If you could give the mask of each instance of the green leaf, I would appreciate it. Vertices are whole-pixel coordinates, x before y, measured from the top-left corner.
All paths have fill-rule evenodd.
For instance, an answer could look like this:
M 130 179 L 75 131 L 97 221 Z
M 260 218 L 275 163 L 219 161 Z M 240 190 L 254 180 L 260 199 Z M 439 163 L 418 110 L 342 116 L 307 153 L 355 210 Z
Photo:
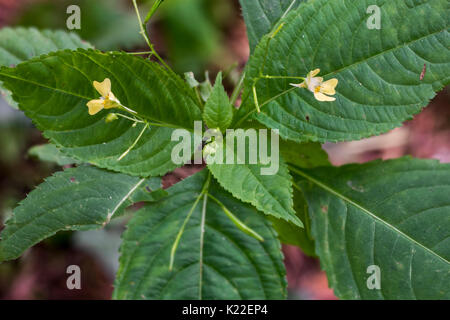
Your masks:
M 281 18 L 287 12 L 296 8 L 305 0 L 240 0 L 241 8 L 242 6 L 243 15 L 246 25 L 251 52 L 253 52 L 260 39 L 265 35 L 269 33 Z
M 144 188 L 140 188 L 135 191 L 131 196 L 130 194 L 130 199 L 133 203 L 142 202 L 155 202 L 160 200 L 168 195 L 167 191 L 162 188 L 161 178 L 151 178 Z
M 147 184 L 154 184 L 153 179 L 147 180 L 116 173 L 112 173 L 92 167 L 84 166 L 76 168 L 72 168 L 55 174 L 40 185 L 24 199 L 14 211 L 10 219 L 6 221 L 4 229 L 1 234 L 0 249 L 0 261 L 10 260 L 18 257 L 28 248 L 59 231 L 95 229 L 102 227 L 113 217 L 121 214 L 124 209 L 132 203 L 129 199 L 135 191 L 146 187 Z
M 205 73 L 205 80 L 199 84 L 199 92 L 202 99 L 205 103 L 208 100 L 212 92 L 213 88 L 209 78 L 209 73 L 207 70 Z
M 239 230 L 216 203 L 203 195 L 197 205 L 194 205 L 207 180 L 208 170 L 203 171 L 177 184 L 168 190 L 169 196 L 157 203 L 148 205 L 135 214 L 123 236 L 120 263 L 113 296 L 116 299 L 282 299 L 286 297 L 286 288 L 285 273 L 279 243 L 271 226 L 255 209 L 238 201 L 212 181 L 208 192 L 220 201 L 241 220 L 264 238 L 264 242 L 259 241 Z M 169 271 L 171 248 L 186 217 L 193 207 L 192 215 L 183 232 L 175 257 L 173 270 Z
M 271 151 L 271 139 L 267 144 L 268 154 L 272 163 L 265 164 L 262 160 L 260 153 L 261 144 L 259 138 L 257 143 L 250 141 L 252 139 L 245 139 L 245 146 L 241 141 L 240 137 L 246 137 L 249 132 L 254 129 L 250 129 L 245 131 L 241 131 L 236 130 L 234 136 L 228 134 L 225 141 L 218 145 L 218 150 L 215 155 L 218 159 L 222 156 L 222 161 L 210 162 L 207 159 L 208 168 L 223 188 L 233 194 L 233 196 L 245 202 L 250 203 L 258 209 L 266 214 L 292 222 L 302 228 L 302 223 L 297 217 L 293 208 L 292 179 L 290 175 L 286 164 L 280 156 Z M 227 154 L 232 154 L 233 150 L 231 147 L 234 144 L 234 160 L 231 165 L 227 158 Z M 239 150 L 246 150 L 242 156 L 239 152 Z M 256 161 L 251 160 L 251 153 Z M 236 140 L 232 144 L 231 139 Z M 266 170 L 271 172 L 263 172 Z
M 184 72 L 185 79 L 188 84 L 191 88 L 197 88 L 200 84 L 196 79 L 194 73 L 192 72 L 186 72 L 185 74 Z
M 305 3 L 286 17 L 283 21 L 284 25 L 271 41 L 268 35 L 262 40 L 248 65 L 243 104 L 236 118 L 242 120 L 253 116 L 267 127 L 279 129 L 282 137 L 298 142 L 311 141 L 339 141 L 356 140 L 385 132 L 401 125 L 420 111 L 450 79 L 449 72 L 450 62 L 449 9 L 447 0 L 399 1 L 356 1 L 350 0 L 336 1 L 318 0 Z M 284 79 L 261 79 L 256 86 L 261 113 L 256 114 L 252 91 L 253 81 L 260 74 L 272 76 L 306 76 L 308 72 L 317 68 L 321 69 L 320 76 L 327 80 L 335 77 L 339 80 L 335 102 L 318 102 L 309 90 L 293 87 L 289 83 L 298 83 L 302 80 Z M 381 11 L 381 29 L 368 29 L 367 22 L 370 16 L 366 11 L 370 5 L 377 5 Z M 425 63 L 427 69 L 425 77 L 420 80 Z
M 382 162 L 378 161 L 360 165 L 349 165 L 338 168 L 329 167 L 310 170 L 293 169 L 300 178 L 299 184 L 303 191 L 308 202 L 310 215 L 312 222 L 312 233 L 316 243 L 316 251 L 323 267 L 327 273 L 330 285 L 338 297 L 346 299 L 450 299 L 450 197 L 450 165 L 433 160 L 421 160 L 409 158 L 402 158 L 395 160 Z M 367 283 L 373 272 L 367 272 L 371 265 L 379 266 L 381 274 L 380 289 L 368 289 Z
M 155 13 L 164 0 L 155 0 L 155 1 L 147 14 L 145 20 L 144 19 L 144 24 L 147 24 Z
M 314 249 L 314 242 L 311 235 L 310 224 L 310 219 L 308 215 L 308 208 L 306 200 L 302 194 L 301 190 L 294 188 L 294 209 L 298 218 L 303 222 L 304 226 L 301 228 L 292 223 L 281 219 L 271 218 L 273 225 L 279 236 L 280 241 L 285 244 L 293 245 L 301 248 L 304 253 L 310 256 L 315 256 Z M 288 163 L 304 168 L 311 168 L 330 165 L 327 153 L 324 151 L 319 143 L 298 143 L 286 140 L 280 140 L 280 152 L 284 160 Z
M 300 227 L 290 222 L 270 216 L 269 218 L 278 235 L 279 239 L 282 243 L 299 247 L 303 252 L 309 256 L 316 257 L 314 249 L 314 241 L 311 234 L 310 225 L 310 219 L 308 215 L 308 209 L 306 201 L 301 191 L 294 188 L 294 207 L 297 216 L 303 223 L 305 227 Z
M 51 144 L 45 144 L 43 145 L 36 145 L 29 149 L 28 154 L 33 157 L 35 157 L 42 161 L 55 163 L 60 166 L 75 164 L 79 163 L 77 160 L 67 157 L 55 146 Z
M 280 152 L 284 160 L 288 163 L 296 165 L 305 168 L 310 168 L 322 166 L 326 166 L 330 165 L 328 158 L 328 154 L 324 151 L 319 143 L 297 143 L 292 141 L 286 140 L 281 140 L 280 145 Z
M 196 103 L 196 97 L 186 83 L 157 64 L 141 58 L 117 52 L 107 54 L 91 50 L 79 50 L 77 51 L 62 51 L 43 56 L 21 64 L 14 69 L 0 68 L 0 80 L 4 81 L 5 86 L 13 91 L 15 100 L 19 102 L 20 107 L 34 122 L 40 130 L 68 156 L 105 168 L 133 175 L 144 176 L 153 176 L 162 175 L 178 166 L 171 161 L 171 153 L 176 142 L 171 142 L 172 128 L 153 126 L 145 131 L 138 143 L 123 160 L 117 160 L 132 144 L 143 130 L 143 123 L 133 127 L 133 122 L 122 118 L 111 123 L 104 123 L 109 110 L 104 110 L 93 116 L 89 116 L 86 104 L 90 99 L 98 99 L 99 93 L 93 88 L 93 80 L 100 81 L 110 77 L 112 84 L 112 91 L 122 104 L 137 112 L 148 120 L 161 123 L 166 126 L 192 128 L 195 120 L 201 120 L 201 109 Z
M 208 128 L 214 129 L 218 128 L 222 133 L 228 128 L 232 121 L 233 115 L 233 108 L 230 102 L 226 91 L 222 84 L 222 75 L 220 72 L 217 76 L 216 81 L 211 94 L 205 105 L 203 114 L 203 118 Z
M 0 66 L 13 67 L 22 62 L 30 59 L 36 56 L 63 49 L 92 48 L 90 44 L 82 40 L 74 33 L 70 33 L 62 31 L 54 31 L 46 30 L 40 31 L 34 28 L 21 28 L 23 27 L 13 28 L 5 27 L 0 30 Z M 0 93 L 12 107 L 18 108 L 11 96 L 11 93 L 0 85 Z

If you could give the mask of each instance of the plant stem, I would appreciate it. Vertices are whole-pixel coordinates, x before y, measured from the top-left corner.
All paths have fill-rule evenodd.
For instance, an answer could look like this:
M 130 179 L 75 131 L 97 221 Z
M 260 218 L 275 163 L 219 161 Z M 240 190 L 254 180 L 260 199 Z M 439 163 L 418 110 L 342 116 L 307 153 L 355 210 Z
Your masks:
M 243 86 L 245 78 L 245 72 L 243 72 L 236 87 L 235 88 L 231 96 L 231 104 L 234 106 L 243 88 Z
M 153 52 L 151 51 L 146 51 L 142 52 L 127 52 L 128 54 L 133 55 L 140 55 L 153 54 Z
M 154 126 L 168 128 L 180 129 L 177 126 L 164 123 L 151 122 L 151 121 L 144 120 L 138 116 L 140 118 L 138 119 L 126 116 L 122 114 L 118 113 L 115 114 L 119 116 L 125 118 L 134 122 L 141 123 L 145 123 L 149 125 L 150 126 Z
M 261 65 L 259 73 L 261 77 L 262 76 L 264 71 L 267 60 L 267 58 L 269 51 L 270 44 L 272 40 L 284 26 L 284 23 L 281 23 L 271 34 L 268 39 L 267 42 L 265 50 L 265 55 L 264 57 L 262 67 Z
M 121 105 L 121 108 L 124 108 L 122 109 L 134 115 L 137 115 L 137 112 L 123 105 Z
M 149 126 L 149 125 L 147 122 L 146 124 L 135 141 L 134 142 L 118 159 L 117 161 L 119 161 L 123 159 L 136 145 L 141 138 L 145 131 Z
M 129 117 L 120 113 L 115 113 L 116 115 L 126 119 L 130 120 L 134 122 L 141 123 L 146 123 L 145 121 L 134 118 Z
M 149 122 L 147 121 L 148 124 L 152 126 L 162 127 L 167 128 L 179 129 L 180 127 L 177 126 L 164 123 L 159 123 Z
M 145 26 L 142 21 L 138 7 L 136 0 L 132 0 L 136 13 L 138 20 L 139 27 L 140 29 L 140 33 L 144 38 L 148 46 L 152 49 L 152 45 L 144 29 L 144 25 Z
M 287 76 L 276 76 L 264 75 L 259 78 L 266 79 L 296 79 L 305 81 L 306 79 L 303 77 Z
M 258 99 L 256 89 L 256 83 L 255 83 L 252 88 L 253 92 L 254 100 L 257 112 L 260 113 L 260 107 L 258 101 Z
M 165 68 L 173 72 L 173 71 L 159 55 L 154 48 L 152 43 L 150 42 L 149 38 L 148 33 L 146 30 L 146 26 L 142 21 L 138 7 L 136 0 L 132 0 L 136 13 L 138 20 L 140 31 L 140 33 L 144 38 L 148 46 L 155 57 L 162 63 Z
M 289 7 L 287 9 L 284 13 L 280 19 L 281 20 L 285 18 L 286 16 L 290 11 L 293 7 L 297 0 L 293 0 Z
M 277 95 L 269 99 L 263 103 L 259 106 L 261 108 L 280 97 L 296 89 L 299 89 L 296 87 L 292 87 Z M 239 120 L 235 126 L 237 129 L 241 123 L 242 124 L 245 120 L 247 120 L 249 116 L 253 114 L 253 113 L 257 110 L 253 109 L 247 113 L 244 117 Z
M 291 91 L 298 89 L 297 87 L 294 87 L 290 88 L 279 94 L 267 100 L 263 103 L 262 103 L 260 107 L 262 108 L 264 106 L 275 100 L 281 96 L 282 96 L 290 92 Z

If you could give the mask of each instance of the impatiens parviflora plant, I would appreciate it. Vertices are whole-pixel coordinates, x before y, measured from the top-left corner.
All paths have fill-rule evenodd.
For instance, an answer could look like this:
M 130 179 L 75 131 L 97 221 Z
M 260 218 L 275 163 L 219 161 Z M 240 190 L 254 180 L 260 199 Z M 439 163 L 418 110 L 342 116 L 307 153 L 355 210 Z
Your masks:
M 143 23 L 134 0 L 142 35 L 150 48 L 146 55 L 123 52 L 99 52 L 70 33 L 7 28 L 0 30 L 0 78 L 2 89 L 37 126 L 53 146 L 34 147 L 33 155 L 66 164 L 72 162 L 75 166 L 53 175 L 33 191 L 18 205 L 1 234 L 0 261 L 16 259 L 28 248 L 59 231 L 102 228 L 135 202 L 145 202 L 144 206 L 132 216 L 122 237 L 121 254 L 113 297 L 117 299 L 285 299 L 287 294 L 281 243 L 296 245 L 309 255 L 318 257 L 336 295 L 343 299 L 450 299 L 450 165 L 410 157 L 337 167 L 331 166 L 320 143 L 357 140 L 387 132 L 419 113 L 450 80 L 449 8 L 447 0 L 368 1 L 340 0 L 241 0 L 252 55 L 230 99 L 223 86 L 220 73 L 213 88 L 208 81 L 201 84 L 188 72 L 184 82 L 154 50 L 146 24 L 162 1 L 157 2 Z M 275 175 L 260 175 L 265 163 L 208 164 L 203 170 L 165 190 L 161 188 L 161 176 L 183 165 L 173 163 L 171 156 L 179 141 L 172 141 L 172 133 L 179 128 L 194 132 L 195 122 L 203 120 L 208 127 L 224 134 L 229 140 L 228 129 L 271 129 L 279 132 L 279 169 Z M 206 156 L 216 152 L 224 142 L 213 138 L 198 144 L 193 137 L 192 158 L 203 145 Z M 366 21 L 370 16 L 366 9 L 373 4 L 379 7 L 381 28 L 368 28 Z

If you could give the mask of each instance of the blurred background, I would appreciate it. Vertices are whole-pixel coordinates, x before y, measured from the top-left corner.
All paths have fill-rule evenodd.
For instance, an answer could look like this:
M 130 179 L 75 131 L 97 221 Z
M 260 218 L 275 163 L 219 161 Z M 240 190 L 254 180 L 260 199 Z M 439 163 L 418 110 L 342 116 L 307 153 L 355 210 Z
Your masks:
M 72 233 L 60 233 L 32 248 L 22 257 L 16 261 L 0 264 L 0 299 L 109 299 L 113 289 L 112 284 L 118 265 L 118 249 L 125 220 L 116 220 L 104 230 Z M 231 90 L 249 56 L 249 51 L 245 27 L 237 0 L 172 0 L 164 2 L 149 27 L 151 38 L 157 50 L 178 73 L 193 71 L 198 80 L 205 80 L 204 70 L 208 70 L 212 80 L 219 70 L 225 70 L 228 75 L 226 85 Z M 142 51 L 147 50 L 138 31 L 136 18 L 130 0 L 0 0 L 0 28 L 7 26 L 32 26 L 42 29 L 66 29 L 66 10 L 69 5 L 76 4 L 81 8 L 81 30 L 76 31 L 82 38 L 102 50 Z M 386 159 L 409 155 L 421 158 L 434 158 L 444 162 L 450 162 L 450 118 L 449 93 L 448 88 L 438 94 L 424 111 L 403 126 L 386 134 L 361 141 L 324 145 L 332 163 L 338 165 L 353 162 L 365 162 L 379 158 Z M 20 200 L 45 178 L 61 168 L 51 163 L 42 162 L 28 155 L 29 147 L 47 142 L 22 113 L 10 107 L 0 96 L 0 228 Z M 317 260 L 306 256 L 297 247 L 283 246 L 286 263 L 290 299 L 336 299 L 331 290 Z M 66 286 L 66 268 L 70 265 L 79 265 L 82 271 L 82 290 L 68 290 Z M 164 178 L 164 185 L 169 186 L 184 177 L 191 175 L 197 168 L 185 167 Z M 153 3 L 149 0 L 140 2 L 142 14 Z

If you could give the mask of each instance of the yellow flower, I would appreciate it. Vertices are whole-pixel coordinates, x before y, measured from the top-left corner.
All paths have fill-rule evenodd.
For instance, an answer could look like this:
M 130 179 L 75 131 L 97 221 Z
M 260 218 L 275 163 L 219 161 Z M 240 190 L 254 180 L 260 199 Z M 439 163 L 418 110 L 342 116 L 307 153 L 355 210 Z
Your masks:
M 320 71 L 320 69 L 316 69 L 308 73 L 307 77 L 303 83 L 297 84 L 290 84 L 297 87 L 305 88 L 314 93 L 315 98 L 319 101 L 334 101 L 337 99 L 328 95 L 335 95 L 335 88 L 338 83 L 338 79 L 334 78 L 324 82 L 322 77 L 315 77 Z
M 102 96 L 98 99 L 92 100 L 87 103 L 89 110 L 89 115 L 94 115 L 101 111 L 102 109 L 106 109 L 117 108 L 121 107 L 120 101 L 117 99 L 111 91 L 111 82 L 109 78 L 105 78 L 103 82 L 94 81 L 93 84 L 95 88 Z

